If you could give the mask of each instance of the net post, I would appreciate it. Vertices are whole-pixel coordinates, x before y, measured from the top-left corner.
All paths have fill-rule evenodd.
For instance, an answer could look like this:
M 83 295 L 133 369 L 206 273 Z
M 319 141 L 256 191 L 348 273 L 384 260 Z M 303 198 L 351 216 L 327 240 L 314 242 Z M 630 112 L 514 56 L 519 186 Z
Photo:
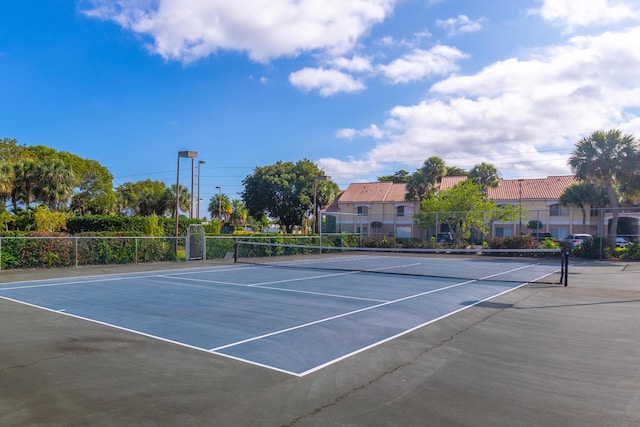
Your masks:
M 569 258 L 570 252 L 568 248 L 565 248 L 562 254 L 562 261 L 563 265 L 562 272 L 562 282 L 566 288 L 568 285 L 568 274 Z
M 237 264 L 238 262 L 238 258 L 239 244 L 237 240 L 235 241 L 234 242 L 234 263 Z

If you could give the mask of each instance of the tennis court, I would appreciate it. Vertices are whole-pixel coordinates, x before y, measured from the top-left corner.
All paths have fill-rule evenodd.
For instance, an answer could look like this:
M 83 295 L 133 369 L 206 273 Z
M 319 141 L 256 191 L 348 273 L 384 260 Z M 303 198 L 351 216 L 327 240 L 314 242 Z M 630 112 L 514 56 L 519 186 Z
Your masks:
M 130 274 L 118 274 L 68 279 L 9 283 L 0 286 L 0 297 L 55 312 L 91 321 L 297 376 L 303 376 L 353 355 L 517 288 L 528 282 L 544 279 L 559 274 L 559 264 L 526 259 L 490 260 L 405 256 L 374 256 L 359 254 L 331 255 L 310 260 L 288 259 L 283 263 L 260 265 L 232 265 Z M 435 277 L 448 270 L 468 279 Z
M 639 282 L 640 264 L 571 261 L 569 287 L 539 283 L 498 282 L 297 268 L 223 264 L 219 262 L 169 263 L 4 272 L 0 280 L 0 424 L 8 426 L 43 425 L 292 426 L 514 426 L 560 425 L 565 426 L 635 426 L 640 424 L 640 374 L 637 363 L 640 353 Z M 316 319 L 326 331 L 313 330 L 315 339 L 324 343 L 285 342 L 286 333 L 278 334 L 283 344 L 262 346 L 266 357 L 310 359 L 324 357 L 312 367 L 266 367 L 243 361 L 253 349 L 244 346 L 241 358 L 231 352 L 243 346 L 221 348 L 248 339 L 257 346 L 267 333 L 283 331 L 293 324 L 300 335 Z M 356 353 L 335 363 L 334 351 L 352 340 L 360 342 Z M 479 284 L 503 294 L 471 306 L 485 296 L 466 293 Z M 91 314 L 92 322 L 68 315 L 75 306 Z M 392 307 L 416 305 L 410 319 Z M 362 343 L 371 330 L 387 332 L 368 337 L 369 349 Z M 47 311 L 9 298 L 48 306 Z M 342 315 L 342 324 L 323 320 Z M 107 326 L 99 322 L 97 313 L 108 318 Z M 340 310 L 315 307 L 342 304 Z M 458 259 L 459 268 L 476 268 Z M 410 331 L 410 324 L 428 324 Z M 302 264 L 296 255 L 289 262 Z M 225 317 L 234 320 L 223 326 Z

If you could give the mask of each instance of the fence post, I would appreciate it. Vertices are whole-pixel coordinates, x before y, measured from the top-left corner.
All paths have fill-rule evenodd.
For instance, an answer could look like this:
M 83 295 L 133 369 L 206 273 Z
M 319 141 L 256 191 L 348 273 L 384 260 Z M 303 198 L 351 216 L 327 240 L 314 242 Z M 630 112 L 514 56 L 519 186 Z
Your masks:
M 77 269 L 78 265 L 78 237 L 76 236 L 74 237 L 75 245 L 75 266 Z

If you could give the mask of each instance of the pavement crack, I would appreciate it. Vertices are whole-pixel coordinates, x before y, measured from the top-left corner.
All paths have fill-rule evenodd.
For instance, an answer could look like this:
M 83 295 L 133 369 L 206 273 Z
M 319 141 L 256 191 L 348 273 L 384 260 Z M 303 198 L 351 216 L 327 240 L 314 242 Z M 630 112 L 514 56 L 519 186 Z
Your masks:
M 17 369 L 22 369 L 30 367 L 41 363 L 44 362 L 61 358 L 66 356 L 63 353 L 62 355 L 58 355 L 40 359 L 27 363 L 10 366 L 2 368 L 0 368 L 0 373 L 9 371 Z

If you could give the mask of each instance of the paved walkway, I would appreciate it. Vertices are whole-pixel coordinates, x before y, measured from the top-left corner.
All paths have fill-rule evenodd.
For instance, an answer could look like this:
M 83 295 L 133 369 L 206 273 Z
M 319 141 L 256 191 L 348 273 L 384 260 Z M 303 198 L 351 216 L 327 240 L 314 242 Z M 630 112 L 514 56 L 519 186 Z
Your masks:
M 90 426 L 154 425 L 213 426 L 636 426 L 640 425 L 640 264 L 597 262 L 577 265 L 569 276 L 569 287 L 529 285 L 300 378 L 174 345 L 0 299 L 0 426 L 43 425 Z M 0 282 L 88 274 L 194 266 L 183 263 L 20 272 L 0 272 Z

